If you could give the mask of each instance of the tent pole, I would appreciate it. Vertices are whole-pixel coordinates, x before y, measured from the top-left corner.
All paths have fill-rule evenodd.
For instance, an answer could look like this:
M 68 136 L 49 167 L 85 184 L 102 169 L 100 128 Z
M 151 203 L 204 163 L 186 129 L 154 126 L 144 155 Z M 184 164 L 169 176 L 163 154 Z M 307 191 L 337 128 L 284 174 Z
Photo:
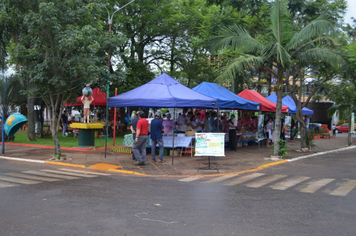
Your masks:
M 117 109 L 115 106 L 114 111 L 114 117 L 113 132 L 113 146 L 115 146 L 116 129 L 116 121 L 117 123 L 116 116 Z M 117 88 L 115 88 L 115 96 L 117 96 Z
M 174 129 L 173 128 L 173 133 L 172 148 L 172 166 L 174 162 L 174 135 L 175 137 L 174 133 Z M 174 106 L 173 122 L 175 125 L 175 116 L 176 110 L 174 109 L 176 109 Z
M 217 132 L 221 131 L 220 130 L 220 124 L 219 126 L 220 122 L 219 123 L 220 119 L 220 111 L 219 106 L 217 110 L 217 115 L 218 127 L 218 131 Z

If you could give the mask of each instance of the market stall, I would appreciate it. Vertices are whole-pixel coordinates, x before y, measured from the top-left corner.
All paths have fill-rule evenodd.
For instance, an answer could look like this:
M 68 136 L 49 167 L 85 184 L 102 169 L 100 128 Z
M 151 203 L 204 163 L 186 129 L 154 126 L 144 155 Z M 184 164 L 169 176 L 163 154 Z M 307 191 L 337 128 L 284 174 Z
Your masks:
M 289 108 L 289 113 L 294 114 L 298 113 L 297 112 L 297 108 L 293 99 L 288 95 L 283 98 L 282 99 L 282 105 L 284 106 L 288 106 Z M 302 114 L 305 115 L 313 115 L 314 113 L 314 111 L 308 108 L 304 107 L 302 109 Z M 274 103 L 277 103 L 277 95 L 274 93 L 273 93 L 269 96 L 265 98 Z
M 108 107 L 137 107 L 156 108 L 154 107 L 163 108 L 181 108 L 188 107 L 211 108 L 218 108 L 218 101 L 215 99 L 196 92 L 189 88 L 181 84 L 176 80 L 172 78 L 163 72 L 163 74 L 149 82 L 139 87 L 108 99 Z M 173 149 L 175 147 L 177 136 L 172 136 Z M 172 165 L 173 163 L 173 159 L 174 155 L 172 155 Z
M 260 104 L 261 103 L 248 100 L 235 94 L 226 88 L 216 83 L 202 82 L 202 83 L 191 89 L 193 90 L 207 96 L 214 98 L 218 100 L 219 108 L 222 109 L 229 109 L 250 110 L 259 111 L 260 109 Z
M 238 95 L 244 98 L 255 102 L 259 102 L 261 106 L 260 110 L 266 112 L 276 112 L 276 104 L 270 101 L 264 97 L 256 91 L 254 90 L 250 90 L 246 89 L 241 92 Z M 283 106 L 282 104 L 282 112 L 284 113 L 288 113 L 289 109 L 287 106 Z

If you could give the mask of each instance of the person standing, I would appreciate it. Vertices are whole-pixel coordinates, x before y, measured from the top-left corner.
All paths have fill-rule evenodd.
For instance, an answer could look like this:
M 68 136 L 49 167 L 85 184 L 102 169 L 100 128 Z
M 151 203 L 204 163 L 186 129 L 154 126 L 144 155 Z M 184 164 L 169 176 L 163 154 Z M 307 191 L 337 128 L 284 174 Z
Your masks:
M 65 137 L 66 137 L 66 132 L 68 124 L 68 118 L 67 113 L 64 109 L 62 116 L 61 114 L 62 131 L 62 136 Z
M 151 127 L 150 131 L 151 135 L 151 148 L 152 162 L 156 162 L 155 154 L 155 150 L 158 143 L 159 149 L 159 159 L 161 163 L 163 162 L 164 146 L 164 144 L 162 136 L 162 131 L 164 131 L 164 129 L 161 119 L 160 121 L 161 116 L 161 112 L 159 111 L 158 110 L 155 114 L 155 118 L 151 121 Z
M 228 119 L 229 133 L 229 139 L 230 147 L 231 151 L 237 151 L 237 145 L 236 134 L 237 120 L 235 119 L 235 115 L 232 114 L 230 117 L 229 121 Z
M 84 106 L 84 123 L 89 123 L 90 109 L 90 104 L 95 100 L 93 99 L 95 98 L 91 97 L 92 98 L 90 101 L 88 97 L 83 95 L 81 99 L 82 102 Z
M 202 132 L 203 130 L 203 123 L 201 117 L 201 113 L 197 113 L 197 116 L 195 120 L 196 128 L 197 129 L 193 129 L 198 132 Z
M 334 123 L 332 126 L 332 130 L 333 136 L 336 136 L 336 126 Z
M 213 111 L 210 118 L 209 123 L 209 128 L 210 132 L 218 132 L 218 123 L 217 112 L 215 111 Z
M 237 131 L 239 131 L 240 132 L 242 128 L 242 120 L 241 116 L 239 116 L 237 122 Z
M 136 135 L 136 131 L 137 123 L 139 120 L 138 113 L 140 112 L 138 111 L 134 113 L 134 116 L 131 124 L 130 129 L 132 133 L 133 138 L 133 142 L 135 142 Z M 132 159 L 135 160 L 136 160 L 135 155 L 134 157 L 134 153 L 132 150 Z
M 285 122 L 285 118 L 283 117 L 281 117 L 281 128 L 280 139 L 282 140 L 286 140 L 285 135 L 285 126 L 286 128 Z
M 172 114 L 168 113 L 166 115 L 166 120 L 164 120 L 162 124 L 164 128 L 164 135 L 170 136 L 173 135 L 174 129 L 175 127 L 174 122 L 175 121 L 171 120 L 171 115 Z
M 209 132 L 209 122 L 210 114 L 211 113 L 207 112 L 206 111 L 205 116 L 203 120 L 203 132 Z
M 290 133 L 290 141 L 294 141 L 294 133 L 295 121 L 293 117 L 294 116 L 291 116 L 291 120 Z
M 140 165 L 146 165 L 146 145 L 148 137 L 148 132 L 149 124 L 146 118 L 145 119 L 145 114 L 143 111 L 139 111 L 139 119 L 138 123 L 137 121 L 135 142 L 133 144 L 133 148 L 134 156 L 136 160 L 135 164 Z
M 188 130 L 187 129 L 188 118 L 186 114 L 187 112 L 187 108 L 184 108 L 183 110 L 183 114 L 179 116 L 178 116 L 177 120 L 177 124 L 178 128 L 177 129 L 178 133 L 184 133 Z
M 273 137 L 272 135 L 274 123 L 273 124 L 273 119 L 274 118 L 270 117 L 265 127 L 265 132 L 267 140 L 266 146 L 269 147 L 271 142 L 273 141 Z

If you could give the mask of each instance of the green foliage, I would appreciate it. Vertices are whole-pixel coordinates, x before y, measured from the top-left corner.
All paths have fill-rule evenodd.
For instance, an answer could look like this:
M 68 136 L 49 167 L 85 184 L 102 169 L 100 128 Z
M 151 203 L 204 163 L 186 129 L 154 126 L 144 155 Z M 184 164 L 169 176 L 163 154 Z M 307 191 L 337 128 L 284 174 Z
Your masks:
M 279 141 L 279 145 L 278 156 L 282 156 L 288 154 L 287 149 L 287 148 L 291 146 L 289 145 L 288 145 L 286 140 L 284 140 L 280 139 Z M 274 154 L 274 150 L 272 148 L 271 153 Z M 272 147 L 274 147 L 274 144 L 272 144 Z
M 308 133 L 306 135 L 306 141 L 307 147 L 312 148 L 316 146 L 314 142 L 314 138 L 317 134 L 315 130 L 314 129 L 310 129 Z
M 275 87 L 277 96 L 276 125 L 276 134 L 279 138 L 280 127 L 281 105 L 283 82 L 283 78 L 290 76 L 291 71 L 297 71 L 293 77 L 294 80 L 299 79 L 300 86 L 304 86 L 305 74 L 302 72 L 308 68 L 319 68 L 320 65 L 336 68 L 341 68 L 345 61 L 341 54 L 335 50 L 336 46 L 336 32 L 334 22 L 328 20 L 327 14 L 322 14 L 306 25 L 298 25 L 293 19 L 287 7 L 287 1 L 279 0 L 275 0 L 271 12 L 270 21 L 271 23 L 269 29 L 260 33 L 264 35 L 253 37 L 242 26 L 236 25 L 225 27 L 220 30 L 218 35 L 212 38 L 213 50 L 219 57 L 223 57 L 228 53 L 234 52 L 234 58 L 230 59 L 224 67 L 217 79 L 220 81 L 234 81 L 237 76 L 253 68 L 257 71 L 263 71 L 271 76 L 276 78 L 277 84 Z M 275 143 L 274 153 L 277 154 L 279 144 L 277 139 Z M 297 100 L 296 96 L 293 97 Z

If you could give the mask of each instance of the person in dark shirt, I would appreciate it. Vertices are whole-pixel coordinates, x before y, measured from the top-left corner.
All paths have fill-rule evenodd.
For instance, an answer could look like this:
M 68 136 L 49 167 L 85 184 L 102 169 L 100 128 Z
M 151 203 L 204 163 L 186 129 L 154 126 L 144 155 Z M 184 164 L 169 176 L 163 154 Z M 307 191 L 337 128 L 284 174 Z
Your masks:
M 138 111 L 134 113 L 135 115 L 134 114 L 134 119 L 132 121 L 131 126 L 130 128 L 133 135 L 133 141 L 135 141 L 136 135 L 136 129 L 137 123 L 139 120 L 138 113 L 139 113 Z M 135 160 L 136 160 L 135 155 L 134 157 L 134 152 L 132 152 L 132 159 Z
M 281 128 L 280 139 L 282 140 L 286 140 L 285 135 L 285 118 L 283 117 L 281 117 Z
M 294 134 L 293 136 L 294 132 L 295 125 L 295 121 L 292 115 L 291 119 L 290 134 L 290 141 L 293 141 L 294 139 Z
M 65 137 L 66 137 L 66 132 L 68 124 L 68 118 L 67 113 L 65 110 L 61 116 L 62 130 L 62 136 Z
M 156 146 L 158 143 L 159 149 L 159 158 L 160 162 L 163 162 L 164 146 L 164 144 L 162 136 L 162 132 L 164 129 L 161 119 L 161 113 L 162 112 L 158 111 L 155 113 L 155 117 L 151 122 L 151 131 L 150 129 L 151 135 L 151 148 L 152 162 L 156 162 L 155 153 Z

